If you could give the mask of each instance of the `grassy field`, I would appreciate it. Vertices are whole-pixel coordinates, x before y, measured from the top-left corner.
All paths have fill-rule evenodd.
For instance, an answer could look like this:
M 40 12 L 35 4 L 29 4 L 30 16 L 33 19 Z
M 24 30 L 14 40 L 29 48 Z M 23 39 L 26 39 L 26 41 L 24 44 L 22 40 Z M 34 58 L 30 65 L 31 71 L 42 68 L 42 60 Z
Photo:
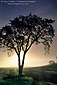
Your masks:
M 19 80 L 17 78 L 12 78 L 13 79 L 3 80 L 3 77 L 8 76 L 10 74 L 11 76 L 14 76 L 15 75 L 15 76 L 18 75 L 18 68 L 0 68 L 0 85 L 9 85 L 9 82 L 11 82 L 11 84 L 10 85 L 13 83 L 14 85 L 18 85 L 19 84 L 19 85 L 57 85 L 57 64 L 52 64 L 52 65 L 42 66 L 42 67 L 24 68 L 23 73 L 25 74 L 25 77 L 22 77 L 21 80 Z M 28 76 L 26 77 L 26 76 Z M 18 81 L 18 82 L 17 82 Z M 14 83 L 13 82 L 14 82 Z M 5 84 L 6 83 L 6 84 Z
M 49 65 L 38 67 L 30 68 L 26 69 L 28 68 L 24 69 L 24 73 L 28 76 L 32 77 L 35 82 L 35 85 L 53 85 L 57 85 L 57 64 L 51 64 L 53 65 Z M 39 82 L 40 82 L 41 83 L 39 83 Z M 38 83 L 38 84 L 37 84 L 37 83 Z
M 0 85 L 33 85 L 33 81 L 32 78 L 28 77 L 23 77 L 21 78 L 13 78 L 5 80 L 2 80 L 2 78 L 0 78 Z
M 31 77 L 23 76 L 25 75 L 19 76 L 21 75 L 17 76 L 9 75 L 5 75 L 4 77 L 0 77 L 0 85 L 33 85 L 33 79 Z

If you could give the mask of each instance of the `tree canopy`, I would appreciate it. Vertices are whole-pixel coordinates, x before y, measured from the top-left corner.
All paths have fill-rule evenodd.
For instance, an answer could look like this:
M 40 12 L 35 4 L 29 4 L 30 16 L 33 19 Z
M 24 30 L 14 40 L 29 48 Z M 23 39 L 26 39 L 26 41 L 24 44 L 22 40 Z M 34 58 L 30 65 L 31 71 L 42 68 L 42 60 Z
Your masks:
M 9 24 L 2 27 L 2 29 L 0 29 L 0 46 L 1 48 L 4 47 L 8 50 L 12 51 L 13 49 L 17 54 L 20 61 L 20 56 L 19 56 L 22 49 L 24 51 L 24 55 L 23 56 L 25 56 L 26 52 L 30 49 L 33 44 L 37 44 L 35 45 L 42 43 L 44 46 L 46 52 L 48 52 L 48 51 L 50 48 L 50 46 L 53 40 L 54 34 L 54 30 L 52 25 L 54 21 L 55 20 L 44 18 L 46 19 L 41 19 L 43 18 L 36 16 L 38 15 L 32 15 L 30 12 L 30 15 L 26 16 L 20 15 L 20 16 L 15 18 L 12 20 L 10 20 Z M 23 58 L 23 64 L 24 62 L 24 57 Z

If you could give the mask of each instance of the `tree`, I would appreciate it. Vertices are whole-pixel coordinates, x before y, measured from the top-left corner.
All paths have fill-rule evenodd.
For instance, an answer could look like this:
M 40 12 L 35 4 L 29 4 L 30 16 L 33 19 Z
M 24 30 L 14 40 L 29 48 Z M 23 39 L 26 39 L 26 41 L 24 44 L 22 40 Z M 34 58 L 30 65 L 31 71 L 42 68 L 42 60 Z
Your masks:
M 57 57 L 56 55 L 56 59 L 57 60 Z M 56 60 L 56 63 L 57 63 L 57 61 Z
M 4 28 L 3 26 L 1 30 L 0 28 L 0 48 L 3 48 L 1 47 L 8 49 L 6 50 L 10 50 L 12 53 L 13 49 L 16 53 L 18 57 L 18 59 L 19 65 L 18 63 L 19 67 L 19 74 L 22 74 L 22 71 L 23 69 L 25 56 L 28 51 L 32 46 L 34 44 L 39 45 L 37 44 L 42 43 L 44 46 L 45 51 L 48 52 L 50 48 L 50 46 L 53 40 L 54 34 L 54 30 L 52 25 L 54 21 L 55 20 L 49 19 L 45 19 L 47 18 L 43 19 L 41 18 L 36 15 L 32 15 L 31 13 L 27 16 L 22 16 L 22 15 L 13 19 L 12 21 L 11 19 L 9 24 L 4 26 Z M 24 53 L 23 56 L 22 65 L 20 65 L 20 57 L 21 49 Z
M 56 58 L 57 60 L 57 55 Z
M 55 61 L 51 60 L 49 62 L 50 65 L 55 64 Z

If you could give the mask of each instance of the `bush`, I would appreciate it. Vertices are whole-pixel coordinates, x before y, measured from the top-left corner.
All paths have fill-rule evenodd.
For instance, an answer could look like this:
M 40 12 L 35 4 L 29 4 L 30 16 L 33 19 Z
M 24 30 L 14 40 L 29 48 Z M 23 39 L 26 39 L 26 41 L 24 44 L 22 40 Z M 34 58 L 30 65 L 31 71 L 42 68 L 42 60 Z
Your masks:
M 43 80 L 46 81 L 50 82 L 55 83 L 57 84 L 57 72 L 51 71 L 46 71 L 43 75 Z
M 4 77 L 4 80 L 2 81 L 0 81 L 0 85 L 13 85 L 11 84 L 16 85 L 33 85 L 33 79 L 31 77 L 27 77 L 23 75 L 21 76 L 22 75 L 19 75 L 15 76 L 10 76 L 6 77 L 8 76 Z

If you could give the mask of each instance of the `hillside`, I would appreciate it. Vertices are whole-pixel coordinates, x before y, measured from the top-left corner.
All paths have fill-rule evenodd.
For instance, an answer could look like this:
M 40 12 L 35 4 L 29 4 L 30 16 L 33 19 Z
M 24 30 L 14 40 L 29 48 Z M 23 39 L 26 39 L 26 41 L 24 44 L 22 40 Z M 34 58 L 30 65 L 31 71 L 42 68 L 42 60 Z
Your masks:
M 37 72 L 48 71 L 53 71 L 57 72 L 57 63 L 55 64 L 48 65 L 37 67 L 24 68 L 24 71 L 33 71 Z
M 27 67 L 23 69 L 23 72 L 33 72 L 31 71 L 36 72 L 49 71 L 53 71 L 57 72 L 57 62 L 56 64 L 48 65 L 37 67 L 31 67 L 27 68 Z M 13 67 L 9 68 L 0 68 L 0 75 L 2 73 L 6 73 L 4 74 L 11 72 L 18 72 L 18 68 L 17 67 L 13 68 L 15 67 L 11 68 Z
M 55 64 L 49 65 L 38 67 L 33 68 L 37 70 L 38 68 L 38 70 L 47 71 L 56 71 L 57 73 L 57 63 Z
M 40 67 L 29 67 L 29 68 L 24 68 L 23 72 L 26 76 L 31 77 L 33 78 L 33 81 L 34 81 L 34 85 L 57 85 L 57 63 L 56 64 L 52 64 L 52 65 L 40 66 Z M 18 68 L 0 68 L 0 77 L 2 78 L 3 77 L 9 74 L 13 76 L 13 75 L 17 75 L 18 74 Z M 43 83 L 43 84 L 40 83 Z M 42 82 L 42 81 L 44 81 Z

